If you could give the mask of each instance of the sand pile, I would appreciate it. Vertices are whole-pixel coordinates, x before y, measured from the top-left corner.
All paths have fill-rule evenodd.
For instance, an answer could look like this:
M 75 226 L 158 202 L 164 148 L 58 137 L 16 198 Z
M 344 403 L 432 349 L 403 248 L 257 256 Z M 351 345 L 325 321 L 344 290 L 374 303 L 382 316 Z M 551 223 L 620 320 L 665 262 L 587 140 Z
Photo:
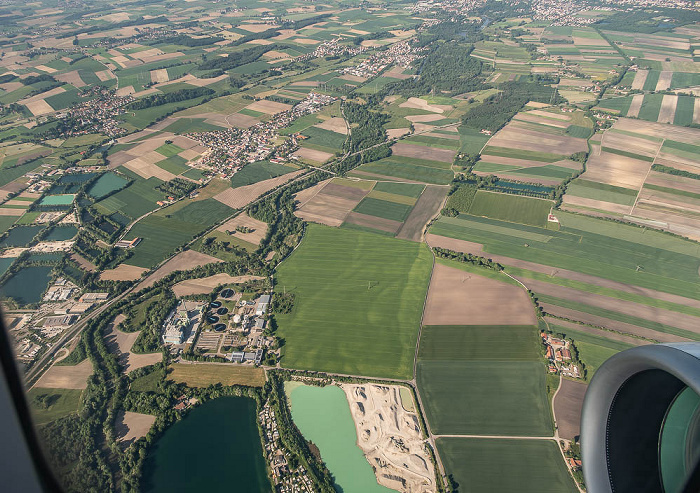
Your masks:
M 425 449 L 425 443 L 416 414 L 407 412 L 401 404 L 399 386 L 391 386 L 368 384 L 345 384 L 341 386 L 346 394 L 357 430 L 358 444 L 374 469 L 379 484 L 401 492 L 412 493 L 436 492 L 434 468 Z

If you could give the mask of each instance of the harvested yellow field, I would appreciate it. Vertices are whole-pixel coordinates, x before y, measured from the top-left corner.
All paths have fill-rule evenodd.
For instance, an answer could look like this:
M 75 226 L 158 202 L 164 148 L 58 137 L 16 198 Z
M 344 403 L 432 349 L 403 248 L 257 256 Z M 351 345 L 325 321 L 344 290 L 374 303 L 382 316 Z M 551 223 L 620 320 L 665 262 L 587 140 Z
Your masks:
M 344 119 L 339 117 L 334 117 L 326 120 L 314 126 L 319 128 L 335 132 L 340 134 L 347 135 L 348 131 L 346 123 Z
M 660 123 L 673 123 L 674 118 L 678 101 L 678 95 L 667 95 L 669 94 L 663 96 L 662 103 L 657 120 Z
M 54 365 L 41 376 L 36 384 L 37 387 L 46 388 L 81 389 L 87 388 L 87 379 L 93 372 L 93 367 L 90 360 L 86 359 L 76 365 L 70 366 L 60 366 Z
M 231 284 L 237 284 L 255 280 L 263 280 L 265 277 L 248 275 L 244 276 L 234 276 L 224 273 L 220 273 L 205 278 L 189 279 L 175 284 L 172 289 L 176 297 L 180 297 L 198 294 L 207 294 L 212 292 L 216 287 Z
M 229 188 L 212 197 L 234 209 L 240 209 L 251 203 L 261 195 L 294 178 L 305 171 L 299 170 L 297 171 L 266 180 L 257 183 L 236 188 L 236 189 Z
M 400 104 L 399 107 L 404 108 L 410 108 L 423 110 L 441 114 L 445 113 L 446 111 L 450 111 L 454 108 L 449 105 L 431 105 L 425 100 L 418 98 L 414 97 L 410 97 L 406 102 Z
M 32 101 L 25 104 L 25 105 L 34 116 L 38 116 L 48 114 L 54 112 L 54 110 L 43 98 L 38 100 Z
M 300 158 L 305 161 L 309 161 L 313 163 L 324 163 L 333 157 L 333 154 L 327 152 L 314 149 L 306 148 L 303 147 L 293 153 L 293 156 Z
M 263 113 L 268 114 L 274 114 L 291 109 L 293 107 L 288 104 L 265 100 L 259 100 L 247 106 L 246 109 Z
M 126 264 L 121 264 L 114 269 L 103 271 L 100 275 L 100 280 L 115 281 L 128 281 L 140 279 L 143 273 L 148 271 L 148 269 Z
M 224 233 L 233 232 L 234 237 L 258 246 L 267 233 L 268 224 L 262 221 L 252 218 L 245 213 L 242 213 L 226 222 L 217 228 L 217 231 L 226 232 Z M 239 227 L 249 228 L 250 232 L 244 233 L 235 230 Z
M 151 82 L 156 83 L 160 83 L 169 81 L 169 77 L 167 69 L 156 69 L 150 71 Z

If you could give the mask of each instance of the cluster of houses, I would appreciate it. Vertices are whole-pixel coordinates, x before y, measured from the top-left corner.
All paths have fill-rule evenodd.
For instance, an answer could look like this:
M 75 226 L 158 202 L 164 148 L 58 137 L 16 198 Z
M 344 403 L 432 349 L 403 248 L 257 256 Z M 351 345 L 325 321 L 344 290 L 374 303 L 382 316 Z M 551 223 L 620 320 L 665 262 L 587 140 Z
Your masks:
M 299 464 L 295 470 L 290 469 L 289 462 L 285 453 L 283 445 L 280 439 L 276 418 L 274 412 L 270 406 L 268 401 L 263 406 L 258 416 L 263 431 L 264 447 L 264 455 L 271 468 L 273 481 L 275 485 L 275 491 L 281 493 L 311 493 L 315 491 L 313 483 L 303 465 Z
M 392 64 L 405 68 L 409 67 L 415 60 L 422 57 L 421 52 L 425 51 L 425 48 L 419 48 L 412 46 L 410 42 L 406 40 L 391 45 L 387 50 L 378 52 L 372 55 L 367 59 L 354 66 L 348 67 L 340 70 L 340 74 L 347 74 L 365 78 L 370 78 L 376 76 L 387 67 Z
M 307 114 L 318 112 L 323 107 L 337 101 L 336 97 L 310 92 L 307 97 L 292 108 L 276 114 L 270 120 L 256 124 L 244 130 L 238 129 L 230 129 L 218 131 L 192 133 L 187 135 L 210 149 L 198 162 L 198 165 L 212 168 L 224 178 L 229 178 L 247 164 L 266 159 L 278 151 L 272 143 L 277 136 L 277 131 L 289 125 L 298 118 Z M 292 152 L 295 148 L 287 146 L 281 148 L 284 153 Z
M 96 133 L 102 133 L 111 137 L 120 136 L 128 131 L 120 126 L 120 122 L 116 117 L 126 112 L 125 106 L 136 100 L 132 95 L 122 96 L 117 96 L 114 90 L 97 85 L 88 88 L 81 92 L 81 96 L 94 98 L 72 107 L 63 113 L 57 114 L 57 118 L 65 118 L 69 117 L 78 122 L 79 126 L 71 126 L 66 132 L 66 136 L 73 136 Z
M 549 373 L 560 373 L 564 376 L 575 378 L 581 378 L 582 376 L 579 366 L 573 359 L 570 347 L 570 342 L 564 339 L 558 338 L 544 332 L 540 333 L 546 351 L 545 355 L 549 362 Z
M 337 37 L 324 42 L 316 48 L 313 52 L 299 56 L 294 59 L 296 61 L 300 61 L 331 56 L 355 56 L 369 49 L 368 47 L 347 45 L 338 43 L 343 38 Z

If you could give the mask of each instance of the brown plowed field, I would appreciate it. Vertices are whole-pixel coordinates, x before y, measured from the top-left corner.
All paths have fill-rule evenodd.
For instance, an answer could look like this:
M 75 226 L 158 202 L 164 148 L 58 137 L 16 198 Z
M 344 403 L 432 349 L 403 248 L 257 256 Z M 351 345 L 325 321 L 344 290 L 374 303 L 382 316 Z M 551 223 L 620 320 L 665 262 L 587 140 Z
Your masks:
M 344 222 L 388 232 L 395 234 L 401 227 L 402 223 L 400 222 L 355 212 L 350 212 L 346 217 Z
M 585 323 L 602 327 L 624 333 L 631 334 L 664 343 L 667 342 L 688 342 L 689 339 L 674 335 L 656 331 L 646 328 L 637 326 L 574 310 L 560 307 L 546 303 L 539 303 L 545 312 L 552 315 L 578 321 Z
M 590 275 L 512 258 L 483 252 L 481 244 L 431 234 L 427 234 L 426 238 L 429 245 L 449 249 L 460 252 L 469 253 L 486 257 L 505 266 L 512 266 L 557 277 L 579 281 L 599 286 L 679 304 L 700 309 L 700 301 L 650 289 L 626 284 L 619 282 Z
M 654 171 L 651 171 L 645 183 L 694 193 L 700 194 L 700 180 L 696 180 Z
M 217 228 L 217 231 L 224 232 L 234 232 L 233 237 L 240 239 L 258 246 L 267 233 L 268 226 L 265 222 L 252 218 L 245 213 L 241 213 Z M 252 232 L 247 233 L 243 233 L 235 230 L 240 226 L 252 229 Z
M 635 159 L 625 156 L 604 152 L 602 152 L 598 155 L 592 153 L 587 162 L 587 171 L 580 176 L 584 179 L 601 183 L 605 183 L 626 188 L 636 189 L 640 189 L 651 166 L 650 162 Z
M 581 151 L 587 151 L 588 147 L 585 139 L 577 138 L 566 136 L 560 136 L 516 127 L 512 125 L 508 125 L 489 140 L 488 146 L 493 146 L 565 155 L 569 155 Z
M 580 424 L 583 401 L 588 385 L 583 382 L 577 382 L 566 379 L 562 379 L 560 388 L 554 401 L 554 410 L 560 437 L 568 440 L 572 440 L 580 435 Z
M 78 364 L 71 366 L 59 366 L 55 365 L 50 368 L 40 378 L 36 383 L 35 386 L 43 388 L 84 389 L 87 388 L 87 379 L 93 372 L 93 367 L 90 360 L 86 359 Z
M 343 186 L 335 183 L 329 182 L 309 200 L 295 212 L 295 215 L 305 220 L 336 227 L 341 225 L 346 217 L 363 198 L 367 195 L 368 191 L 359 188 Z
M 696 129 L 677 126 L 671 126 L 664 124 L 653 122 L 648 122 L 635 119 L 619 118 L 612 128 L 657 137 L 692 144 L 696 144 L 700 139 L 700 129 Z
M 157 418 L 151 415 L 120 410 L 118 413 L 115 425 L 115 430 L 117 437 L 117 441 L 122 442 L 124 446 L 128 446 L 132 442 L 146 435 Z
M 103 271 L 100 275 L 100 280 L 119 281 L 130 281 L 139 279 L 143 273 L 148 271 L 148 269 L 126 264 L 121 264 L 114 269 Z
M 448 187 L 443 187 L 432 185 L 428 185 L 419 198 L 397 235 L 398 238 L 406 239 L 414 241 L 421 241 L 425 225 L 437 214 L 441 207 L 448 191 Z
M 420 159 L 451 163 L 453 160 L 456 152 L 452 150 L 434 148 L 425 146 L 402 143 L 397 143 L 392 146 L 392 153 L 399 156 L 410 157 Z
M 197 267 L 213 263 L 219 263 L 223 261 L 217 258 L 192 250 L 187 250 L 178 254 L 163 265 L 141 283 L 139 289 L 147 288 L 151 286 L 161 279 L 173 272 L 189 270 Z
M 132 353 L 131 350 L 141 331 L 131 332 L 124 332 L 118 329 L 119 324 L 127 317 L 119 314 L 105 332 L 105 342 L 110 351 L 117 354 L 119 362 L 124 366 L 127 374 L 136 369 L 155 364 L 162 361 L 162 353 L 160 352 L 145 354 L 140 354 Z
M 528 295 L 524 289 L 488 278 L 436 263 L 433 270 L 423 317 L 423 325 L 533 325 L 537 323 L 534 309 Z
M 631 211 L 631 206 L 627 205 L 619 204 L 581 197 L 565 194 L 563 201 L 564 204 L 592 208 L 611 212 L 615 212 L 625 214 L 629 214 Z
M 234 189 L 230 188 L 214 196 L 213 198 L 232 208 L 237 209 L 243 208 L 252 202 L 261 195 L 294 178 L 305 171 L 303 169 L 290 173 L 249 185 L 244 186 Z

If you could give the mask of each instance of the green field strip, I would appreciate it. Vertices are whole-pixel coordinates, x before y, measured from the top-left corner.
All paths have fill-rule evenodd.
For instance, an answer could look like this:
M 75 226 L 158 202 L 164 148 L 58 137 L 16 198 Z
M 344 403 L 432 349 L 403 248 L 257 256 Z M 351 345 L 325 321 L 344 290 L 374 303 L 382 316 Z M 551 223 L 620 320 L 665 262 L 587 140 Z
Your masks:
M 700 309 L 680 304 L 657 299 L 641 295 L 599 286 L 584 282 L 555 276 L 553 277 L 546 274 L 512 266 L 506 266 L 506 272 L 518 278 L 538 280 L 539 281 L 601 295 L 617 299 L 636 303 L 689 315 L 700 317 Z M 524 284 L 528 284 L 525 279 Z
M 656 70 L 650 70 L 647 75 L 643 88 L 644 91 L 654 91 L 656 87 L 660 75 L 660 71 Z
M 623 97 L 618 97 L 606 99 L 601 100 L 596 107 L 603 109 L 613 110 L 617 110 L 620 115 L 626 115 L 628 111 L 632 101 L 632 97 L 628 96 Z
M 481 153 L 484 155 L 491 155 L 496 156 L 545 162 L 548 163 L 558 161 L 563 159 L 563 155 L 534 151 L 528 151 L 519 149 L 515 149 L 491 146 L 486 146 Z
M 655 122 L 657 121 L 663 98 L 663 94 L 646 94 L 638 115 L 639 119 Z
M 636 346 L 622 341 L 610 339 L 590 333 L 569 328 L 550 323 L 549 326 L 552 331 L 564 334 L 568 337 L 574 339 L 575 343 L 584 342 L 591 344 L 594 344 L 618 351 L 622 351 Z
M 419 158 L 408 157 L 406 156 L 392 155 L 389 157 L 382 161 L 387 161 L 399 164 L 405 164 L 425 167 L 441 169 L 451 169 L 452 163 L 450 162 L 436 161 Z
M 412 207 L 416 203 L 417 199 L 416 198 L 384 192 L 374 189 L 366 197 L 390 202 L 407 205 Z
M 460 486 L 460 491 L 489 492 L 548 493 L 574 493 L 578 491 L 570 475 L 555 441 L 472 438 L 438 438 L 436 442 L 437 448 L 448 474 L 453 475 L 455 480 Z
M 645 156 L 631 152 L 609 147 L 604 146 L 600 149 L 606 152 L 615 154 L 635 159 L 643 161 L 650 162 L 650 163 L 654 161 L 654 156 Z
M 544 226 L 547 222 L 547 217 L 553 205 L 553 202 L 541 199 L 507 194 L 503 194 L 479 190 L 476 194 L 469 211 L 469 214 L 477 216 L 484 216 L 506 221 L 537 226 Z
M 624 193 L 619 193 L 615 191 L 601 190 L 579 184 L 579 180 L 576 180 L 567 186 L 566 194 L 569 195 L 618 204 L 632 206 L 636 200 L 636 195 L 634 196 Z
M 666 153 L 677 155 L 681 157 L 686 157 L 692 159 L 700 159 L 700 146 L 666 139 L 662 147 L 662 152 L 668 152 Z
M 376 234 L 392 238 L 395 237 L 395 233 L 390 232 L 377 229 L 352 223 L 347 222 L 343 222 L 340 227 L 342 229 L 346 229 L 363 232 L 367 233 Z
M 549 179 L 554 178 L 563 181 L 574 175 L 578 171 L 554 165 L 546 165 L 548 166 L 523 168 L 512 171 L 511 174 L 533 177 L 540 177 Z
M 391 220 L 401 222 L 405 221 L 412 209 L 412 205 L 384 200 L 367 196 L 353 209 L 354 212 Z
M 592 306 L 582 303 L 541 294 L 535 293 L 539 301 L 566 308 L 622 322 L 641 327 L 644 327 L 659 332 L 671 334 L 693 340 L 700 340 L 700 334 L 699 334 L 675 327 L 645 319 L 624 314 L 610 310 Z
M 377 182 L 373 189 L 373 190 L 392 194 L 396 195 L 400 195 L 417 199 L 423 192 L 426 186 L 419 184 L 400 183 L 390 182 Z
M 443 217 L 434 225 L 448 225 L 452 227 L 472 230 L 472 229 L 491 233 L 495 233 L 504 236 L 510 236 L 513 229 L 508 226 L 503 226 L 496 224 L 478 221 L 473 221 L 471 216 L 460 214 L 457 218 L 447 217 Z M 535 241 L 544 243 L 550 240 L 550 236 L 545 231 L 538 233 L 528 230 L 518 231 L 518 238 L 531 241 Z
M 611 128 L 605 131 L 608 133 L 610 133 L 629 136 L 646 140 L 653 142 L 660 143 L 664 141 L 665 138 L 652 136 L 648 135 L 620 129 Z
M 382 176 L 391 177 L 430 184 L 436 184 L 441 185 L 448 184 L 454 179 L 454 173 L 450 170 L 430 168 L 429 167 L 398 163 L 388 160 L 383 160 L 375 162 L 364 164 L 357 168 L 357 171 L 363 171 Z
M 509 171 L 523 169 L 517 166 L 500 164 L 496 163 L 492 163 L 480 160 L 476 164 L 473 169 L 475 171 L 488 172 L 492 172 Z
M 678 98 L 676 110 L 673 121 L 674 125 L 689 126 L 693 123 L 694 111 L 694 105 L 695 97 L 683 95 L 679 95 Z
M 542 344 L 538 332 L 534 326 L 487 325 L 483 326 L 424 326 L 421 334 L 419 359 L 423 361 L 474 361 L 478 360 L 499 361 L 537 361 L 541 359 L 540 349 Z M 494 340 L 505 340 L 509 343 L 499 347 L 499 352 L 491 351 Z

